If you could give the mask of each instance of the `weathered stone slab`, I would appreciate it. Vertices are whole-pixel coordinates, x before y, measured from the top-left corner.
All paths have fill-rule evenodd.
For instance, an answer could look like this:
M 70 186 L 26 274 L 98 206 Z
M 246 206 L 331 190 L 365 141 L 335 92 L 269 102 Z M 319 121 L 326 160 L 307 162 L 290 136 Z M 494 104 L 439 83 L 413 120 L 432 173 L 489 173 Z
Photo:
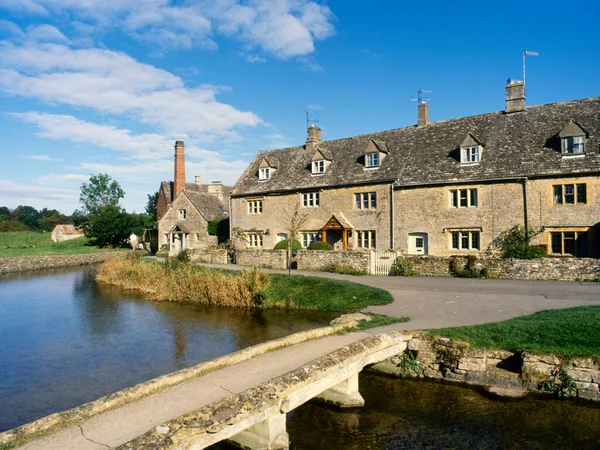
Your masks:
M 485 386 L 484 388 L 487 392 L 491 394 L 499 397 L 514 398 L 520 398 L 525 396 L 529 393 L 526 389 L 514 387 L 502 386 Z

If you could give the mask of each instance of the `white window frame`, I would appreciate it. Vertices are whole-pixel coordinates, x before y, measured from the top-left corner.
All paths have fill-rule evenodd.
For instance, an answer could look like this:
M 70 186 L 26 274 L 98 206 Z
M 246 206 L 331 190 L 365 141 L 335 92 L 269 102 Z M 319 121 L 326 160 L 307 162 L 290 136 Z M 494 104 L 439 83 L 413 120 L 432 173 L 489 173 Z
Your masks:
M 264 168 L 259 168 L 259 180 L 264 181 L 269 180 L 270 178 L 270 167 L 262 167 Z
M 312 174 L 321 174 L 325 173 L 325 159 L 320 159 L 322 160 L 318 160 L 312 161 Z
M 377 197 L 376 192 L 365 192 L 361 193 L 354 193 L 355 205 L 355 209 L 366 210 L 377 209 Z
M 381 160 L 379 152 L 372 152 L 366 154 L 365 165 L 366 168 L 376 168 L 380 167 Z
M 179 209 L 178 212 L 180 221 L 181 220 L 186 220 L 187 218 L 187 214 L 186 209 Z
M 320 207 L 320 193 L 318 192 L 311 192 L 307 193 L 303 193 L 302 195 L 303 203 L 303 207 Z
M 376 249 L 376 230 L 361 230 L 356 232 L 357 234 L 357 248 L 366 249 Z
M 249 248 L 262 248 L 263 246 L 263 235 L 258 233 L 248 233 L 247 236 L 247 243 Z
M 263 210 L 263 200 L 259 199 L 255 199 L 257 200 L 249 200 L 247 203 L 247 213 L 251 215 L 262 214 Z
M 563 155 L 572 156 L 577 155 L 581 155 L 585 154 L 585 136 L 580 135 L 578 136 L 568 136 L 563 139 Z
M 322 240 L 321 233 L 318 231 L 307 231 L 302 233 L 302 246 L 303 248 L 307 248 L 312 242 L 318 242 Z
M 481 232 L 474 230 L 454 230 L 450 232 L 450 249 L 454 250 L 465 251 L 473 250 L 480 251 L 481 247 Z M 455 243 L 455 238 L 456 240 L 456 246 Z M 464 245 L 466 241 L 466 245 Z
M 454 189 L 450 190 L 450 208 L 466 208 L 477 207 L 479 206 L 478 201 L 479 201 L 478 190 L 477 188 L 469 188 L 465 189 Z
M 471 146 L 467 147 L 461 147 L 461 164 L 476 164 L 480 162 L 481 158 L 481 146 Z

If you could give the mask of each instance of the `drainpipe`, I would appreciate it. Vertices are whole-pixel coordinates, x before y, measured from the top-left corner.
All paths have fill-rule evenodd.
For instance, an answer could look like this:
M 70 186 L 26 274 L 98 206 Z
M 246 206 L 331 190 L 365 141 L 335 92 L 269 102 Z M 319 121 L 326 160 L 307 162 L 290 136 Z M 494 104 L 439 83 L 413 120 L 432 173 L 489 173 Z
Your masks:
M 394 184 L 398 182 L 400 180 L 396 179 L 390 184 L 390 249 L 394 249 L 394 212 L 395 214 L 394 207 Z
M 232 198 L 230 194 L 228 201 L 229 205 L 229 234 L 230 238 L 229 239 L 231 244 L 233 236 L 232 235 L 232 221 L 233 223 L 232 216 Z
M 521 178 L 523 189 L 523 196 L 524 200 L 523 204 L 524 210 L 524 226 L 526 234 L 528 233 L 528 203 L 527 188 L 528 178 L 526 177 L 522 177 L 524 178 Z

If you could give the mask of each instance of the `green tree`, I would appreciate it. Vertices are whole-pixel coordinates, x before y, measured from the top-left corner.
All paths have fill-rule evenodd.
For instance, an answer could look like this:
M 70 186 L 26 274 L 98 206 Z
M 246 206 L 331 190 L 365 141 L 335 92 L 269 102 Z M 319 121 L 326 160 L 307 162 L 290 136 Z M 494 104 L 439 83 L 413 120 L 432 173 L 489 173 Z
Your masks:
M 156 191 L 155 193 L 147 195 L 148 199 L 147 203 L 145 207 L 146 214 L 150 216 L 151 217 L 153 222 L 156 222 L 157 218 L 157 206 L 159 194 L 159 191 Z
M 0 221 L 8 221 L 10 217 L 10 214 L 11 212 L 9 208 L 5 206 L 1 206 L 0 209 Z
M 11 221 L 19 221 L 31 230 L 38 230 L 38 224 L 37 222 L 39 215 L 38 211 L 34 207 L 30 206 L 20 205 L 12 211 L 10 217 Z
M 97 212 L 101 209 L 108 206 L 118 207 L 120 199 L 124 197 L 125 193 L 117 181 L 112 179 L 110 175 L 106 174 L 99 174 L 90 176 L 89 182 L 81 184 L 80 202 L 83 206 L 83 212 L 88 214 Z

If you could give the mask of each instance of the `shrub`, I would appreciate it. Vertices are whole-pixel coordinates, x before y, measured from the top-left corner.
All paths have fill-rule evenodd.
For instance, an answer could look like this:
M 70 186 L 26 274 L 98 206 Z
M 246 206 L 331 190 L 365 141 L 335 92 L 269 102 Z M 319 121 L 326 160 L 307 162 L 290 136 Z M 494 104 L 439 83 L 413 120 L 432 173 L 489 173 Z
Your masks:
M 546 254 L 546 246 L 532 246 L 531 241 L 534 237 L 540 234 L 543 230 L 530 230 L 526 231 L 517 224 L 510 229 L 503 232 L 495 239 L 494 245 L 500 249 L 504 258 L 526 259 L 528 260 L 540 258 Z
M 275 245 L 274 249 L 279 250 L 287 250 L 288 248 L 288 244 L 290 241 L 290 237 L 279 242 Z M 302 249 L 302 246 L 300 242 L 294 239 L 293 241 L 292 239 L 292 252 L 294 253 Z
M 329 243 L 320 241 L 314 241 L 306 248 L 309 250 L 316 250 L 331 251 L 334 249 L 333 248 Z
M 395 265 L 394 272 L 396 276 L 416 276 L 417 273 L 413 266 L 411 262 L 402 257 L 397 257 Z
M 489 278 L 489 273 L 486 267 L 479 269 L 475 266 L 477 262 L 477 257 L 474 255 L 468 255 L 466 261 L 465 267 L 461 267 L 458 257 L 452 257 L 450 261 L 450 272 L 453 276 L 461 278 Z

